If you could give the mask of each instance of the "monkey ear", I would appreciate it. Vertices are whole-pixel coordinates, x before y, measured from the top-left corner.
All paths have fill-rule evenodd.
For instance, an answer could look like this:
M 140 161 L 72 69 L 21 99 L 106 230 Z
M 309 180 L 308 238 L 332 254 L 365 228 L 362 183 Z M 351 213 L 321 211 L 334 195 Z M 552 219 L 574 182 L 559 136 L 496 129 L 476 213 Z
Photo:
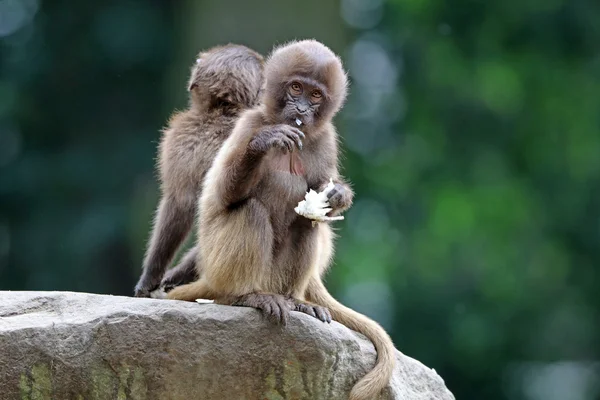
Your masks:
M 189 85 L 188 86 L 188 91 L 190 91 L 190 92 L 199 85 L 194 81 L 190 81 Z

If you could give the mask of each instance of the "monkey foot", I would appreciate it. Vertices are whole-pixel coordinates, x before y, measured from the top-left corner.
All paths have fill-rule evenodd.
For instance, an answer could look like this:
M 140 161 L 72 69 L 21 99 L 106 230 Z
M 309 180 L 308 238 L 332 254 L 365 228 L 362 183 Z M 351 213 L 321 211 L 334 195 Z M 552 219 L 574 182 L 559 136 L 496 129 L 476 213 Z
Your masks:
M 290 312 L 295 306 L 293 301 L 281 295 L 271 294 L 253 293 L 241 296 L 231 304 L 235 306 L 243 306 L 255 308 L 262 312 L 267 318 L 282 325 L 286 325 L 289 318 Z
M 179 286 L 181 286 L 191 282 L 182 281 L 178 281 L 164 278 L 159 288 L 160 289 L 166 293 L 170 292 L 170 291 Z
M 304 302 L 296 301 L 294 310 L 307 314 L 320 320 L 320 321 L 330 323 L 332 319 L 330 312 L 327 308 L 320 306 Z
M 195 268 L 195 264 L 187 263 L 182 263 L 176 267 L 171 269 L 166 272 L 161 282 L 160 286 L 165 292 L 169 292 L 176 287 L 186 284 L 191 283 L 199 279 L 198 273 Z
M 140 280 L 140 281 L 136 286 L 134 290 L 134 297 L 149 298 L 151 297 L 151 292 L 152 292 L 157 289 L 159 285 L 157 284 L 152 284 L 144 280 Z

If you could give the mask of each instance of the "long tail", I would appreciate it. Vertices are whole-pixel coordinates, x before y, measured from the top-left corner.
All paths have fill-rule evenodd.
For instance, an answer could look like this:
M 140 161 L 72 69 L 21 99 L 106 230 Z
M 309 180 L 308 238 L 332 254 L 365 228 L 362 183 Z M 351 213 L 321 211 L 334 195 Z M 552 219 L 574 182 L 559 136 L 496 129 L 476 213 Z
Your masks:
M 332 315 L 333 319 L 353 330 L 363 334 L 372 341 L 377 353 L 377 359 L 375 367 L 355 384 L 350 393 L 349 400 L 364 400 L 376 398 L 383 389 L 389 384 L 395 364 L 395 347 L 390 337 L 380 325 L 361 314 L 341 304 L 331 296 L 319 278 L 315 277 L 310 282 L 307 289 L 307 300 L 328 308 Z
M 174 300 L 194 301 L 197 299 L 207 299 L 214 300 L 214 294 L 209 288 L 205 281 L 202 278 L 194 282 L 176 287 L 167 293 L 166 298 Z

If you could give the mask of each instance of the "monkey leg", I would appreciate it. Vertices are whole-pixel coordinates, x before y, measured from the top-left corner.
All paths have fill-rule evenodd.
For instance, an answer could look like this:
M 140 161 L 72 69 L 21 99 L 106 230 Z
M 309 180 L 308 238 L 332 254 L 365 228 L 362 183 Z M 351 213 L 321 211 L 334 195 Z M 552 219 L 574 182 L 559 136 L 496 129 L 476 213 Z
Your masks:
M 286 324 L 290 313 L 295 307 L 293 300 L 288 296 L 284 296 L 277 274 L 282 272 L 274 269 L 272 260 L 274 237 L 269 210 L 260 202 L 251 197 L 244 205 L 231 211 L 223 218 L 213 225 L 205 225 L 205 229 L 200 234 L 203 269 L 201 280 L 207 281 L 218 295 L 214 302 L 221 304 L 256 308 L 269 319 L 275 322 Z M 169 295 L 187 286 L 187 285 L 173 289 Z M 211 233 L 203 236 L 207 232 Z
M 194 245 L 185 255 L 177 266 L 167 271 L 160 285 L 166 293 L 178 286 L 179 286 L 193 282 L 199 279 L 199 274 L 197 266 L 198 247 Z
M 282 295 L 269 293 L 251 293 L 248 294 L 229 299 L 216 300 L 217 303 L 222 304 L 226 300 L 230 305 L 237 306 L 250 307 L 258 309 L 265 316 L 270 320 L 286 326 L 289 319 L 290 311 L 294 310 L 295 306 L 294 301 L 290 298 Z
M 150 292 L 157 288 L 160 284 L 164 273 L 168 265 L 171 261 L 175 253 L 189 232 L 192 224 L 195 210 L 193 202 L 184 202 L 171 198 L 163 197 L 157 211 L 155 223 L 143 266 L 143 272 L 135 288 L 134 293 L 136 297 L 150 297 Z
M 316 241 L 316 248 L 314 251 L 316 254 L 314 275 L 323 276 L 330 264 L 333 257 L 333 242 L 334 234 L 330 225 L 326 224 L 320 224 L 314 229 L 318 229 Z M 321 320 L 321 321 L 330 323 L 332 319 L 330 311 L 327 307 L 306 301 L 296 301 L 296 311 L 305 313 Z M 304 293 L 299 297 L 304 298 L 306 293 Z M 304 288 L 305 292 L 309 288 Z

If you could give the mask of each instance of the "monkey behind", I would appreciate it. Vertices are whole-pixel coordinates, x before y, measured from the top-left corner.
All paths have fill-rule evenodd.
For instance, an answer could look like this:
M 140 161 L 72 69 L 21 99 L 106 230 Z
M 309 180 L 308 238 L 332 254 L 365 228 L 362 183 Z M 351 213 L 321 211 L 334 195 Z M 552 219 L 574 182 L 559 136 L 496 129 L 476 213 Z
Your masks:
M 149 297 L 151 292 L 160 285 L 173 286 L 192 281 L 197 278 L 196 264 L 197 246 L 193 247 L 183 258 L 180 264 L 168 272 L 163 281 L 163 276 L 168 265 L 191 229 L 197 208 L 197 200 L 201 192 L 202 181 L 218 150 L 230 134 L 241 112 L 254 106 L 258 103 L 263 82 L 263 56 L 244 46 L 232 44 L 213 48 L 200 53 L 192 67 L 188 85 L 190 96 L 188 109 L 173 114 L 163 132 L 158 151 L 158 169 L 161 186 L 161 198 L 143 265 L 143 272 L 135 289 L 135 295 L 139 297 Z

